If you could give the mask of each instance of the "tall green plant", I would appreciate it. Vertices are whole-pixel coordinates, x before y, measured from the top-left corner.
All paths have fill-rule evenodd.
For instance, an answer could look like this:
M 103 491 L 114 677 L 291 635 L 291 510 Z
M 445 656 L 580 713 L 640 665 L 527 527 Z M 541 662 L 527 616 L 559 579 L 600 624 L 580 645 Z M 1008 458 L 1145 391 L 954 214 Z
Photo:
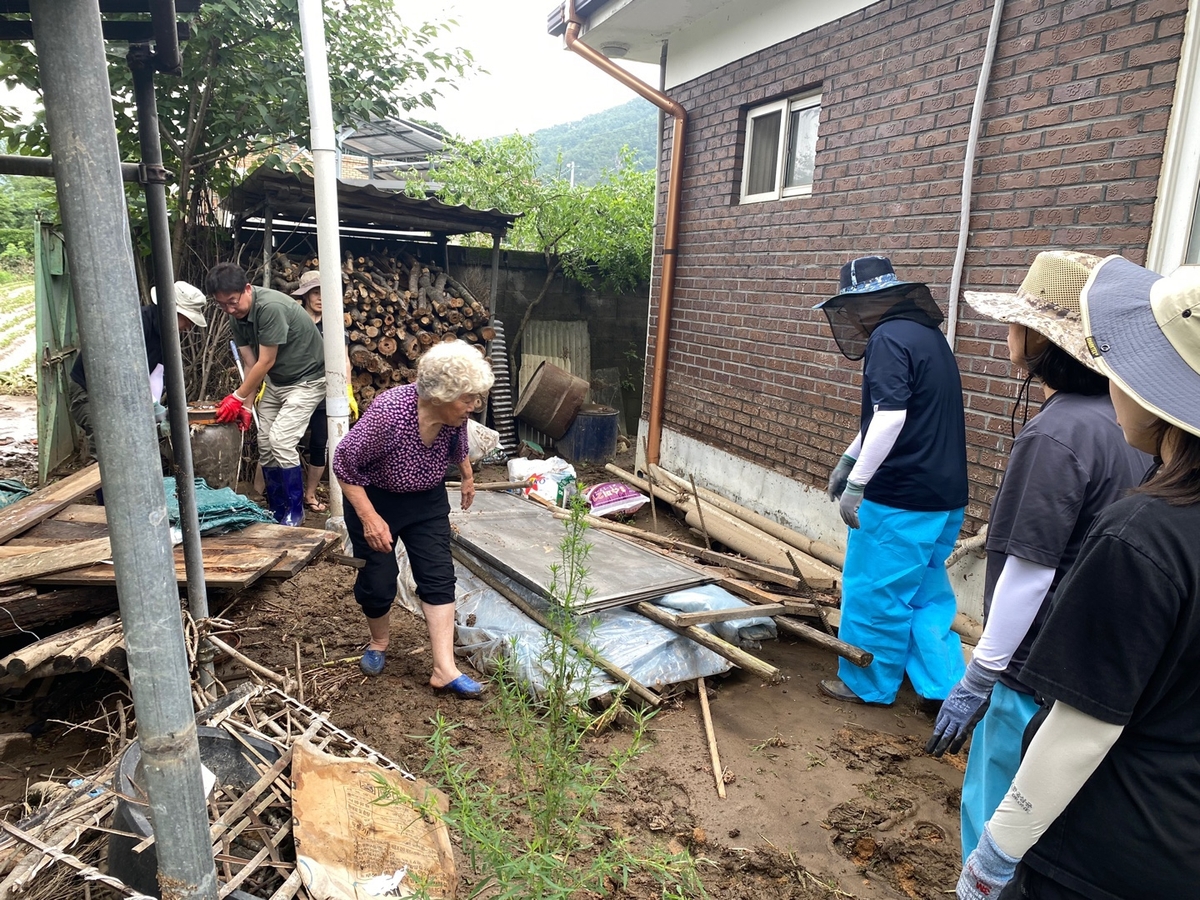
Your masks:
M 547 631 L 538 664 L 537 688 L 509 662 L 501 662 L 492 682 L 491 708 L 505 738 L 502 773 L 480 771 L 476 758 L 455 747 L 456 725 L 438 713 L 429 742 L 432 757 L 425 772 L 450 796 L 450 811 L 444 815 L 431 806 L 422 810 L 428 815 L 441 815 L 447 826 L 459 833 L 471 867 L 480 877 L 472 886 L 471 897 L 555 900 L 579 897 L 583 892 L 606 893 L 637 878 L 651 879 L 664 899 L 704 896 L 692 859 L 657 847 L 644 852 L 600 821 L 599 808 L 604 795 L 621 791 L 621 776 L 643 750 L 650 715 L 636 710 L 628 744 L 597 758 L 585 742 L 609 714 L 595 715 L 587 709 L 588 686 L 594 674 L 591 663 L 570 650 L 570 639 L 580 636 L 580 623 L 571 610 L 588 596 L 587 577 L 586 505 L 579 499 L 572 507 L 556 564 L 552 565 L 554 603 L 547 609 L 562 637 Z M 412 802 L 380 781 L 387 802 Z

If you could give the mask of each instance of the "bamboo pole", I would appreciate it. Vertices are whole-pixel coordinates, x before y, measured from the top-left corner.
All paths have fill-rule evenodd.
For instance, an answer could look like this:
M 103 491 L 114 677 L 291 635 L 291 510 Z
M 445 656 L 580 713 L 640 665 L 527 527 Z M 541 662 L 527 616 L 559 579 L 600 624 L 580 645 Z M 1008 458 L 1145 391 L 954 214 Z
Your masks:
M 783 682 L 784 677 L 779 669 L 766 663 L 741 649 L 698 626 L 681 627 L 674 624 L 672 615 L 646 601 L 633 604 L 630 609 L 714 652 L 738 666 L 774 684 Z
M 775 616 L 774 620 L 780 629 L 802 640 L 830 650 L 858 667 L 865 668 L 873 661 L 873 654 L 842 641 L 817 629 L 784 616 Z
M 700 701 L 702 719 L 707 739 L 712 767 L 718 794 L 721 799 L 726 799 L 723 768 L 721 765 L 711 716 L 704 677 L 700 676 L 697 680 L 697 684 Z
M 599 655 L 595 650 L 577 637 L 567 639 L 545 615 L 530 605 L 519 595 L 469 557 L 458 546 L 452 546 L 452 553 L 455 559 L 481 580 L 490 586 L 537 624 L 554 634 L 606 673 L 628 688 L 630 692 L 649 705 L 656 707 L 660 705 L 662 698 L 634 679 L 631 675 Z
M 708 530 L 704 520 L 704 516 L 700 499 L 696 486 L 694 476 L 691 476 L 691 480 L 692 496 L 694 500 L 696 510 L 707 550 L 712 550 L 712 544 Z

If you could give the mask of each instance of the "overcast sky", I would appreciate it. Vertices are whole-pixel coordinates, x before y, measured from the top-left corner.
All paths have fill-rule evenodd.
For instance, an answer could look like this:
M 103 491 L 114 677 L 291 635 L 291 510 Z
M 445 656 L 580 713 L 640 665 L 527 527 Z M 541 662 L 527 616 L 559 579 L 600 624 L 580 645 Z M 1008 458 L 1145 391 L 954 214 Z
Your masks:
M 637 95 L 575 54 L 563 49 L 562 39 L 546 34 L 546 20 L 555 0 L 396 0 L 396 6 L 406 24 L 415 27 L 425 21 L 444 22 L 452 18 L 459 24 L 444 37 L 445 44 L 467 48 L 487 73 L 460 80 L 459 90 L 446 89 L 435 110 L 422 109 L 411 114 L 424 120 L 436 121 L 451 132 L 471 139 L 497 136 L 518 131 L 527 134 L 548 126 L 577 120 L 589 114 L 623 104 Z M 650 84 L 658 86 L 657 67 L 632 62 L 625 66 Z M 32 110 L 31 95 L 9 95 L 0 87 L 0 103 Z
M 448 36 L 449 43 L 469 49 L 481 67 L 490 72 L 463 81 L 458 91 L 448 91 L 435 110 L 413 113 L 419 118 L 436 121 L 452 132 L 468 138 L 491 137 L 518 131 L 526 134 L 551 125 L 577 120 L 587 115 L 625 103 L 637 95 L 577 55 L 564 49 L 561 37 L 548 36 L 545 23 L 555 0 L 397 0 L 397 7 L 408 25 L 454 19 L 459 23 Z M 657 67 L 633 63 L 626 67 L 653 86 L 658 84 Z

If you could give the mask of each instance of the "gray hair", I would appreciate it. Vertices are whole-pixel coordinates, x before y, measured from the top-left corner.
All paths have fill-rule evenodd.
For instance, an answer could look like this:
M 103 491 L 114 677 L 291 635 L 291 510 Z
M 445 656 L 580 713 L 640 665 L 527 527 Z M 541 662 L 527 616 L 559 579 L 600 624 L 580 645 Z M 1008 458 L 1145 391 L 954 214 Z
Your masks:
M 420 399 L 448 403 L 468 394 L 483 395 L 490 389 L 494 382 L 494 376 L 490 366 L 475 346 L 461 340 L 436 344 L 421 357 L 417 365 L 417 392 Z

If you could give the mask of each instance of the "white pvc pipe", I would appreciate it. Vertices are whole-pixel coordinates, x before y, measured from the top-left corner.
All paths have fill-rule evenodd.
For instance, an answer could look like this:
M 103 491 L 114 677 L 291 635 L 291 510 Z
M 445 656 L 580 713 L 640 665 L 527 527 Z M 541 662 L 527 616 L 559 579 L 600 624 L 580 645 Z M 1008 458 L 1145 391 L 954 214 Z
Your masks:
M 1005 0 L 995 0 L 985 51 L 977 84 L 965 153 L 960 206 L 960 224 L 958 241 L 948 294 L 948 314 L 946 338 L 952 351 L 955 347 L 959 304 L 959 293 L 969 233 L 975 157 L 983 113 Z
M 337 190 L 337 162 L 322 4 L 321 0 L 299 0 L 299 12 L 311 127 L 311 149 L 314 160 L 314 184 L 318 250 L 320 264 L 328 430 L 327 454 L 330 464 L 338 443 L 349 427 L 346 371 L 347 363 L 342 306 L 341 258 Z M 342 492 L 336 478 L 330 473 L 330 518 L 343 516 Z

